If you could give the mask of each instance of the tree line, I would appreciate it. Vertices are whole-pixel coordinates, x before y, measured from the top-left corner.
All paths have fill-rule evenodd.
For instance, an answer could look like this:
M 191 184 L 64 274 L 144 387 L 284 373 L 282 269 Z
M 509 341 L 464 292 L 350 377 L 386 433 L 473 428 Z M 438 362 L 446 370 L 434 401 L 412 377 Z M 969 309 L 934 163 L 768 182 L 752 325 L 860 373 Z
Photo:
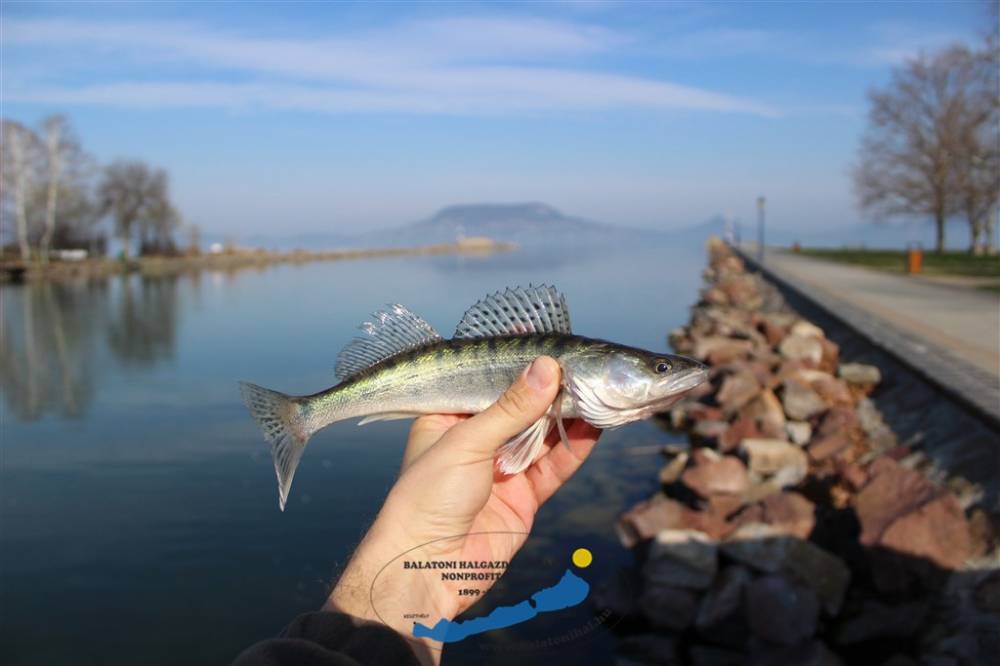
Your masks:
M 2 164 L 2 213 L 4 231 L 14 238 L 13 249 L 22 260 L 48 262 L 54 250 L 85 249 L 91 254 L 105 254 L 108 238 L 101 223 L 109 219 L 125 260 L 137 239 L 140 254 L 176 254 L 174 236 L 181 224 L 181 218 L 170 198 L 169 177 L 166 171 L 137 160 L 118 160 L 102 168 L 83 148 L 69 121 L 62 114 L 44 118 L 37 129 L 13 120 L 3 119 L 0 152 Z
M 935 251 L 944 252 L 948 221 L 959 220 L 969 225 L 971 241 L 969 251 L 974 254 L 995 253 L 998 206 L 1000 195 L 1000 45 L 994 28 L 977 48 L 957 45 L 931 55 L 923 54 L 895 69 L 887 87 L 870 91 L 868 125 L 861 141 L 858 163 L 854 170 L 855 188 L 861 208 L 880 218 L 896 216 L 928 218 L 935 224 Z M 998 23 L 995 6 L 992 24 Z

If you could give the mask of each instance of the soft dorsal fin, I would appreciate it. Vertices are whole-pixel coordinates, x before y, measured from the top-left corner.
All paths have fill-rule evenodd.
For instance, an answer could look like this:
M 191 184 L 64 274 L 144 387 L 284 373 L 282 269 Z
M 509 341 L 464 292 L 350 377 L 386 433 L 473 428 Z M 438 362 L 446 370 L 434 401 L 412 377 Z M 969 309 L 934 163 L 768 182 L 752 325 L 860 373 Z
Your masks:
M 344 380 L 368 368 L 385 359 L 404 351 L 428 344 L 442 339 L 435 329 L 427 322 L 401 305 L 395 304 L 373 315 L 374 321 L 366 321 L 359 328 L 366 334 L 362 337 L 357 337 L 340 352 L 336 365 L 335 372 L 338 379 Z
M 553 287 L 542 285 L 525 288 L 507 289 L 489 296 L 478 302 L 466 311 L 454 334 L 454 338 L 475 338 L 497 336 L 524 335 L 535 333 L 571 333 L 570 319 L 564 296 Z

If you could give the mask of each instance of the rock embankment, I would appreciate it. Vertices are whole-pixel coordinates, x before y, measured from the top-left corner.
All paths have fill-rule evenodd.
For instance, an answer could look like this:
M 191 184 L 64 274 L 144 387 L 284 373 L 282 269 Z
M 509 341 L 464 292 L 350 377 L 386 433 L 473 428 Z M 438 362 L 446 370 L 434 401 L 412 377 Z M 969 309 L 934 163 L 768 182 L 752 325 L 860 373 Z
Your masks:
M 598 602 L 623 616 L 622 663 L 765 664 L 944 664 L 986 663 L 1000 653 L 1000 566 L 995 515 L 977 505 L 981 497 L 974 485 L 939 473 L 922 454 L 898 442 L 869 397 L 882 380 L 878 367 L 841 361 L 837 344 L 787 306 L 777 290 L 745 267 L 723 242 L 710 240 L 706 284 L 688 325 L 671 333 L 671 344 L 680 353 L 701 359 L 711 367 L 711 379 L 669 412 L 670 426 L 689 432 L 690 447 L 667 447 L 668 462 L 658 471 L 663 490 L 628 510 L 617 525 L 622 545 L 635 550 L 638 566 L 603 588 Z

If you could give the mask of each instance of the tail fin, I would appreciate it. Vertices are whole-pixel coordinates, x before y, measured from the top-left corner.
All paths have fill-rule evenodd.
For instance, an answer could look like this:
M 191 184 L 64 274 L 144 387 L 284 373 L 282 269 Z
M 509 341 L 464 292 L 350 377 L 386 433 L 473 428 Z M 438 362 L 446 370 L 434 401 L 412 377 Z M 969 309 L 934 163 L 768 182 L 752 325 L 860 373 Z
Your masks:
M 243 399 L 272 447 L 272 454 L 278 482 L 279 498 L 279 507 L 283 512 L 295 472 L 310 435 L 298 406 L 287 395 L 245 382 L 241 382 L 240 386 Z

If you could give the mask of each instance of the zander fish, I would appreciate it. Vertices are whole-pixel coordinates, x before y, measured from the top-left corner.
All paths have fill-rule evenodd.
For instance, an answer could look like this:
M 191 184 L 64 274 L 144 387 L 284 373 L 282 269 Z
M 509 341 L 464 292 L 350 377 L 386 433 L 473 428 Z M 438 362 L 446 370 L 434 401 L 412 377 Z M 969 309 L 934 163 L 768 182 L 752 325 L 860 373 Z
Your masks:
M 483 411 L 508 388 L 528 364 L 541 355 L 553 356 L 562 368 L 562 388 L 549 412 L 498 450 L 498 470 L 513 475 L 527 468 L 539 453 L 551 428 L 558 428 L 563 443 L 568 445 L 562 418 L 582 418 L 597 428 L 611 428 L 660 413 L 706 379 L 708 370 L 701 363 L 681 356 L 662 354 L 572 334 L 565 298 L 551 286 L 531 286 L 494 293 L 468 309 L 450 340 L 443 339 L 430 324 L 400 305 L 392 305 L 361 326 L 365 335 L 354 339 L 339 355 L 334 373 L 340 383 L 316 394 L 294 397 L 247 383 L 240 383 L 243 398 L 271 445 L 279 489 L 279 506 L 283 511 L 294 474 L 310 435 L 335 422 L 363 416 L 359 424 L 438 413 L 473 414 Z

